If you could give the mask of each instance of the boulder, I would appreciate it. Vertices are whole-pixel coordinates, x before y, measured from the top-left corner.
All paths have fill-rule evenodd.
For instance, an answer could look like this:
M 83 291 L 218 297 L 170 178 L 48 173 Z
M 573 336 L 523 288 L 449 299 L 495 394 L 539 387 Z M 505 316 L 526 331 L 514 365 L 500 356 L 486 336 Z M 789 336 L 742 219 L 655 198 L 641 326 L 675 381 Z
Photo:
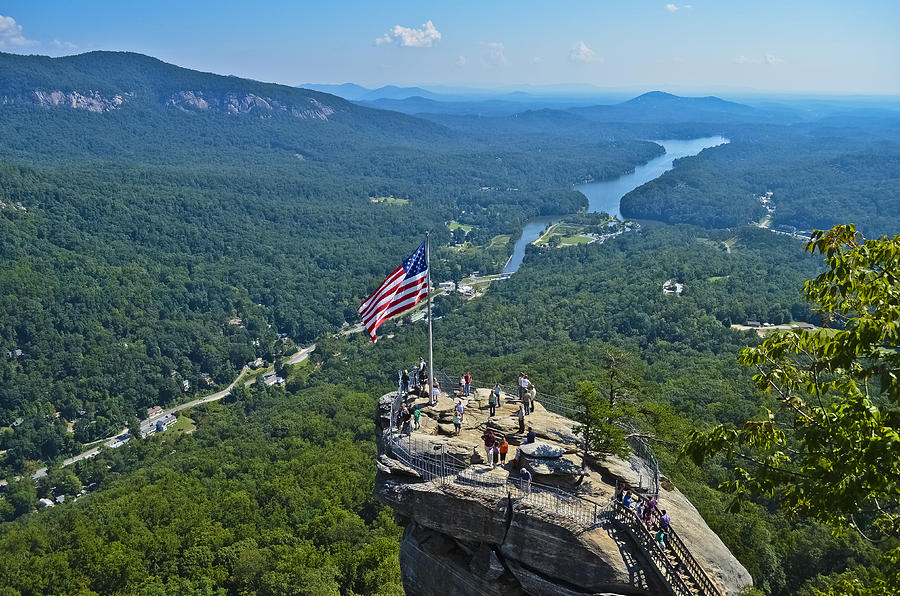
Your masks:
M 542 459 L 559 458 L 566 453 L 566 450 L 559 446 L 540 441 L 535 441 L 534 443 L 522 445 L 520 449 L 524 455 L 530 459 L 540 458 Z
M 574 483 L 581 477 L 583 472 L 581 466 L 564 457 L 550 458 L 536 458 L 524 457 L 521 464 L 532 473 L 535 481 L 542 482 L 550 481 L 555 484 L 561 482 L 568 483 Z

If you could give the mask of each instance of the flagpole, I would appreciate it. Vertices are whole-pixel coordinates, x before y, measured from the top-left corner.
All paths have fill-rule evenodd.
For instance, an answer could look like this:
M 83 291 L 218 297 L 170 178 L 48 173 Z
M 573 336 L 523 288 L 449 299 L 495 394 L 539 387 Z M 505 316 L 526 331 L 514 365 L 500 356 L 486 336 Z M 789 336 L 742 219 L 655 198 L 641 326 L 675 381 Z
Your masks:
M 429 403 L 434 403 L 434 389 L 433 384 L 434 380 L 433 361 L 433 353 L 432 302 L 432 291 L 430 273 L 430 232 L 426 231 L 426 256 L 427 278 L 427 286 L 428 292 L 427 296 L 428 322 L 429 358 L 429 379 L 428 383 L 429 393 Z

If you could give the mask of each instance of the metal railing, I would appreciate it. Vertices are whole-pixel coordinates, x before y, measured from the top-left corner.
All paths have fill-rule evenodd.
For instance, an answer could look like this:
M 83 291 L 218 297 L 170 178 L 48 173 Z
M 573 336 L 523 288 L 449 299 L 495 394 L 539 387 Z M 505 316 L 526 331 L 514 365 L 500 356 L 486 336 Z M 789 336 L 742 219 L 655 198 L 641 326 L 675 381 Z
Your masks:
M 668 586 L 675 596 L 692 596 L 696 593 L 685 579 L 680 570 L 671 562 L 663 549 L 640 520 L 634 510 L 624 506 L 620 501 L 615 501 L 612 510 L 612 518 L 628 532 L 647 557 L 655 566 L 660 577 Z M 709 593 L 718 596 L 718 591 Z
M 546 512 L 554 513 L 588 526 L 597 524 L 608 515 L 609 506 L 596 503 L 569 491 L 556 487 L 519 479 L 507 478 L 502 481 L 495 476 L 487 477 L 484 470 L 473 469 L 470 463 L 447 453 L 443 442 L 425 439 L 396 428 L 396 414 L 404 397 L 398 393 L 391 401 L 390 425 L 383 433 L 383 442 L 394 458 L 416 472 L 426 481 L 438 479 L 442 485 L 450 483 L 472 487 L 501 499 L 511 496 Z
M 695 587 L 694 591 L 684 593 L 691 594 L 699 594 L 711 596 L 720 596 L 721 593 L 689 550 L 670 523 L 665 531 L 664 541 L 671 553 L 678 563 L 679 568 L 669 565 L 680 576 L 686 575 Z M 656 550 L 665 554 L 653 538 L 651 528 L 662 526 L 661 516 L 658 510 L 651 512 L 649 524 L 645 525 L 640 519 L 635 510 L 626 507 L 617 500 L 614 507 L 618 511 L 616 519 L 623 523 L 627 520 L 628 529 L 637 535 L 644 535 L 644 539 L 649 538 L 656 546 Z
M 544 512 L 566 518 L 587 527 L 595 526 L 609 517 L 611 503 L 600 504 L 560 488 L 521 479 L 508 478 L 501 480 L 493 475 L 487 476 L 484 471 L 468 468 L 458 473 L 453 481 L 457 484 L 472 487 L 497 499 L 512 498 Z

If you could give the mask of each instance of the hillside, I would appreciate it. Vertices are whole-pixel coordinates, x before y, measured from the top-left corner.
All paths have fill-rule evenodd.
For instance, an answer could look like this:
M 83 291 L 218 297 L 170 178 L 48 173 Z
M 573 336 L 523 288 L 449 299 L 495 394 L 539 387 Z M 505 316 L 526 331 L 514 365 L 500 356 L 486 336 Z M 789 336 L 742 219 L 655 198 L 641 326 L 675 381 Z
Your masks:
M 560 137 L 538 154 L 524 138 L 488 139 L 461 134 L 426 120 L 358 106 L 328 94 L 188 70 L 133 53 L 94 52 L 65 58 L 0 54 L 0 286 L 0 348 L 4 354 L 21 350 L 22 358 L 0 358 L 0 420 L 4 470 L 18 472 L 37 461 L 75 453 L 82 443 L 113 434 L 148 407 L 184 399 L 183 381 L 193 390 L 227 384 L 244 364 L 260 356 L 271 362 L 297 342 L 306 343 L 355 319 L 355 306 L 419 241 L 425 230 L 433 230 L 435 275 L 447 279 L 459 271 L 499 269 L 513 248 L 508 240 L 530 216 L 577 211 L 586 200 L 569 186 L 579 179 L 613 177 L 654 156 L 657 145 L 635 141 L 580 146 Z M 450 251 L 448 221 L 460 219 L 475 227 L 469 251 Z M 372 202 L 387 195 L 406 199 L 406 204 Z

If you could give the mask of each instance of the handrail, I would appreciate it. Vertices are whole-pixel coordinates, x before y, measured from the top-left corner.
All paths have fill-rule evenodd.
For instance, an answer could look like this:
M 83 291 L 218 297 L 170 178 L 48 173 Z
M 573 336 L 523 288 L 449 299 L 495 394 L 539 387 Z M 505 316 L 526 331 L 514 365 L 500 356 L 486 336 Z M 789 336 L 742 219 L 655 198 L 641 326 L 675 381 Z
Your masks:
M 635 541 L 642 549 L 647 557 L 657 568 L 661 577 L 669 586 L 673 593 L 677 596 L 693 596 L 693 592 L 677 569 L 669 560 L 662 548 L 655 540 L 639 519 L 635 511 L 625 506 L 620 501 L 615 501 L 613 508 L 613 518 L 630 532 Z M 717 591 L 710 594 L 718 594 Z
M 706 572 L 689 550 L 670 523 L 666 532 L 666 541 L 678 561 L 690 575 L 701 594 L 720 595 L 719 591 Z M 651 513 L 651 527 L 661 524 L 661 516 L 658 510 Z M 626 507 L 617 501 L 618 505 L 633 514 L 636 519 L 638 515 L 631 509 Z M 638 519 L 641 528 L 649 533 L 649 529 Z

